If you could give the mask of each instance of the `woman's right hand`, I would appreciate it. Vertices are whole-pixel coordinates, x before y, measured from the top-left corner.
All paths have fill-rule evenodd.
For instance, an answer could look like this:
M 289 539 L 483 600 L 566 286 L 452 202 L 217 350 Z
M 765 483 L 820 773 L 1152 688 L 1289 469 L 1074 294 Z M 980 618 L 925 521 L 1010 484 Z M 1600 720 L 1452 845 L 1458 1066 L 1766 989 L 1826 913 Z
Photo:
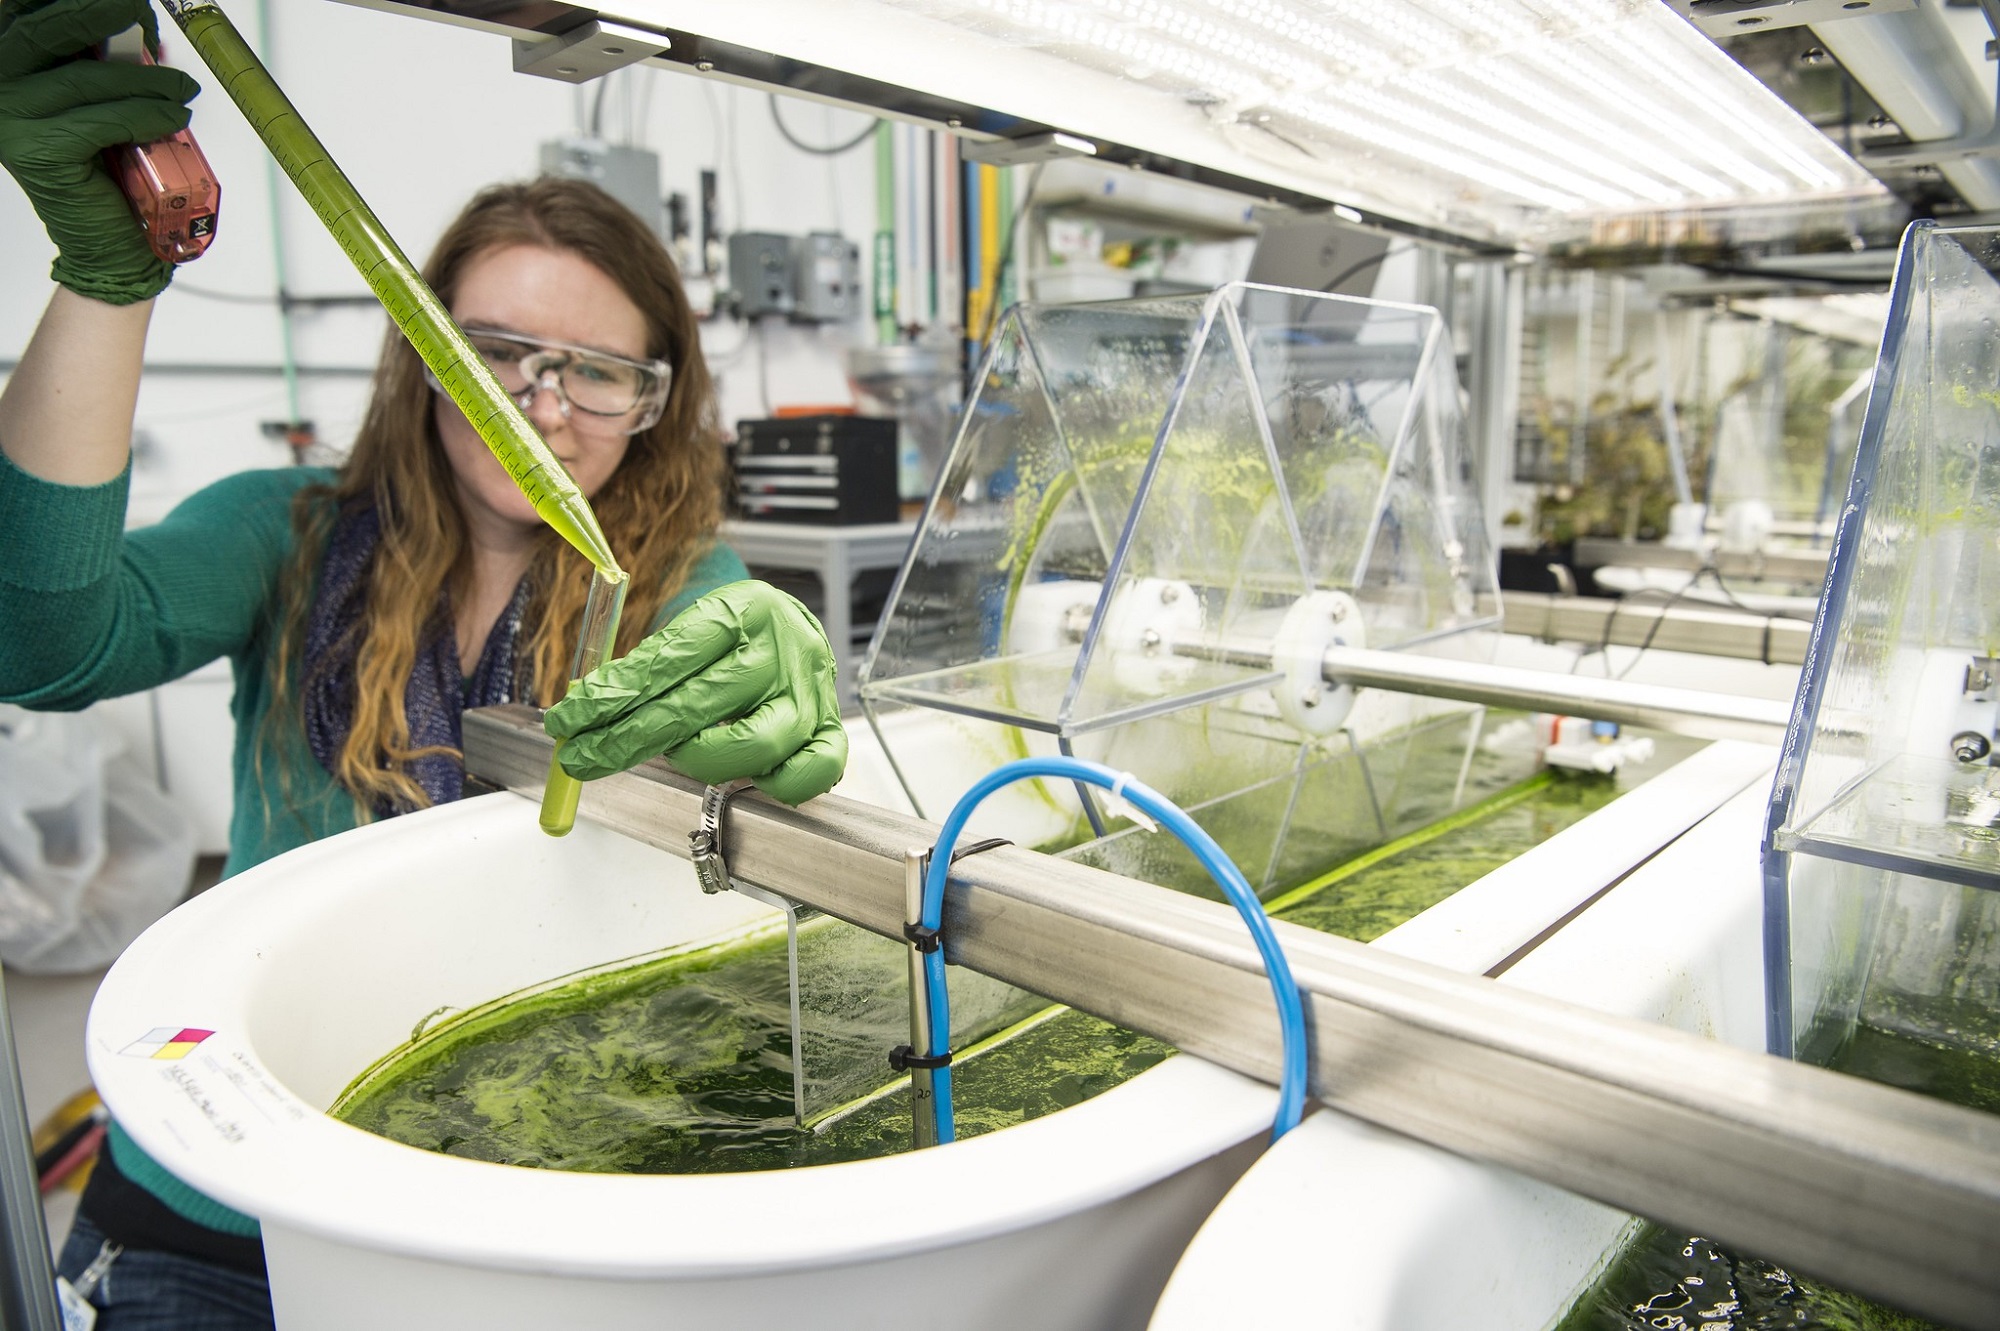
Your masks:
M 151 142 L 187 127 L 187 104 L 200 90 L 194 79 L 172 68 L 95 60 L 90 51 L 98 43 L 137 24 L 145 26 L 150 43 L 157 43 L 157 22 L 147 0 L 7 0 L 0 8 L 0 161 L 22 187 L 59 251 L 52 275 L 57 282 L 79 294 L 122 306 L 155 297 L 170 282 L 173 267 L 153 254 L 123 194 L 101 163 L 100 153 L 119 144 Z

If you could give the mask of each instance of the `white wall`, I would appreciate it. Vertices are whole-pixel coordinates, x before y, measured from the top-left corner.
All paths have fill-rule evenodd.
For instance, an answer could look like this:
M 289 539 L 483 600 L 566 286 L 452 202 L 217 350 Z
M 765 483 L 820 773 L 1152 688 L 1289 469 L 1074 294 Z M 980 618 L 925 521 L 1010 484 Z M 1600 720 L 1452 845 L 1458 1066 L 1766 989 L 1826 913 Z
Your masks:
M 319 0 L 274 4 L 269 62 L 279 81 L 399 242 L 419 262 L 467 196 L 486 182 L 534 174 L 539 142 L 577 129 L 580 95 L 570 85 L 512 73 L 508 41 L 501 37 Z M 193 127 L 225 187 L 218 239 L 158 302 L 138 411 L 133 520 L 151 521 L 184 494 L 236 469 L 285 464 L 288 450 L 258 433 L 258 423 L 289 415 L 279 364 L 279 315 L 271 299 L 276 287 L 266 154 L 226 95 L 169 27 L 168 56 L 204 82 Z M 676 71 L 641 69 L 616 76 L 608 91 L 603 129 L 613 141 L 632 135 L 662 156 L 662 192 L 684 191 L 695 209 L 701 169 L 720 170 L 722 228 L 796 232 L 836 228 L 867 250 L 873 227 L 874 158 L 868 145 L 835 160 L 807 156 L 787 146 L 773 127 L 765 96 Z M 847 400 L 838 349 L 871 333 L 860 319 L 851 328 L 766 330 L 770 372 L 760 375 L 756 345 L 730 358 L 746 329 L 721 320 L 704 332 L 724 370 L 724 419 L 763 413 L 767 386 L 770 405 Z M 293 314 L 296 357 L 303 366 L 351 371 L 303 377 L 301 409 L 326 443 L 344 449 L 358 423 L 386 321 L 377 308 L 334 308 Z M 48 296 L 52 247 L 18 189 L 0 182 L 0 231 L 9 260 L 0 270 L 0 360 L 18 357 Z M 365 294 L 366 287 L 289 183 L 278 181 L 287 288 L 299 295 Z M 844 140 L 868 122 L 858 115 L 794 101 L 785 108 L 793 133 L 813 141 Z M 271 373 L 189 375 L 168 369 L 192 364 L 260 366 Z M 230 11 L 253 43 L 259 40 L 257 7 L 245 0 Z

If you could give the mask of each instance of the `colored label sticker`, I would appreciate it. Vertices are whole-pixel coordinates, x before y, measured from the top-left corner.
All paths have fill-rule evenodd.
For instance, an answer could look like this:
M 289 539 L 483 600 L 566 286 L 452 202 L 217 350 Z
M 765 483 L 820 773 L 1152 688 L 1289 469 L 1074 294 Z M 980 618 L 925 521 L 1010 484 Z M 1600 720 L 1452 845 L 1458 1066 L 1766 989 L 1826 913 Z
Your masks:
M 184 1027 L 159 1027 L 120 1050 L 122 1056 L 172 1061 L 184 1058 L 214 1033 L 210 1030 Z

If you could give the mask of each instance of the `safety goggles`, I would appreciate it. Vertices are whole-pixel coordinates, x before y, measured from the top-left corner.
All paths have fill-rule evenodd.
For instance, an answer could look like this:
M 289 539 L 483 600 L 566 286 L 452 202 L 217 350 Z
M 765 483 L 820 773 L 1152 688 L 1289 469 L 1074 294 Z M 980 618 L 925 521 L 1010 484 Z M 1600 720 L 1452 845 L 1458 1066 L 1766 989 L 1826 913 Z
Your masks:
M 502 387 L 526 411 L 539 391 L 555 391 L 568 419 L 572 410 L 592 419 L 575 424 L 631 435 L 655 425 L 663 413 L 671 382 L 671 368 L 664 360 L 631 360 L 586 347 L 531 338 L 500 330 L 469 328 L 464 333 Z M 426 371 L 431 389 L 443 394 L 442 385 Z

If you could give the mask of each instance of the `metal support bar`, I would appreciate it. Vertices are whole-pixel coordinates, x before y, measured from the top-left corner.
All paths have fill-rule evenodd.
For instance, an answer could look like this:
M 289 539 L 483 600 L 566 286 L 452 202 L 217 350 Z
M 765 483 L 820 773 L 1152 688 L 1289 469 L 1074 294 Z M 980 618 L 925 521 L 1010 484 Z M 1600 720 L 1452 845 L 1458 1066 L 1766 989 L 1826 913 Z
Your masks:
M 1312 1094 L 1331 1107 L 1474 1159 L 1484 1160 L 1765 1256 L 1936 1319 L 2000 1328 L 2000 1117 L 1711 1042 L 1685 1033 L 1596 1013 L 1280 922 L 1275 927 L 1304 993 L 1314 1036 Z M 945 898 L 947 959 L 1081 1009 L 1272 1083 L 1280 1068 L 1280 1036 L 1257 952 L 1229 907 L 1022 849 L 1004 847 L 966 862 Z M 736 875 L 894 939 L 904 935 L 907 847 L 934 843 L 934 825 L 834 796 L 795 809 L 745 797 L 723 834 Z M 582 803 L 584 817 L 680 856 L 700 818 L 701 786 L 656 762 L 590 784 Z M 480 778 L 538 799 L 553 745 L 530 708 L 468 711 L 463 732 L 467 770 Z
M 1322 675 L 1328 685 L 1378 688 L 1487 706 L 1572 715 L 1708 739 L 1737 739 L 1774 744 L 1782 742 L 1789 718 L 1790 703 L 1623 680 L 1517 668 L 1404 652 L 1335 646 L 1322 655 Z M 1173 643 L 1175 654 L 1268 669 L 1271 659 L 1269 642 L 1248 639 Z
M 663 34 L 603 19 L 591 19 L 557 35 L 514 39 L 512 52 L 514 71 L 580 84 L 668 52 L 672 41 Z
M 1544 640 L 1635 647 L 1762 661 L 1771 664 L 1798 665 L 1803 662 L 1812 627 L 1807 620 L 1746 614 L 1732 610 L 1685 606 L 1668 606 L 1655 602 L 1508 592 L 1504 600 L 1504 631 Z
M 1630 542 L 1600 539 L 1578 539 L 1574 559 L 1579 567 L 1624 566 L 1695 571 L 1711 566 L 1723 578 L 1768 579 L 1813 584 L 1824 582 L 1828 551 L 1807 549 L 1748 552 L 1686 550 L 1654 542 Z
M 1985 130 L 1944 140 L 1919 141 L 1906 145 L 1868 149 L 1857 155 L 1857 160 L 1867 169 L 1878 173 L 1886 169 L 1904 168 L 2000 156 L 2000 101 L 1996 101 L 1994 118 Z M 1993 0 L 1976 0 L 1995 40 L 1989 40 L 1985 47 L 1987 61 L 1995 60 L 2000 41 L 2000 5 Z
M 5 1268 L 0 1273 L 0 1326 L 12 1331 L 59 1331 L 62 1325 L 58 1312 L 48 1237 L 33 1160 L 32 1143 L 3 981 L 0 981 L 0 1217 L 4 1217 Z
M 1782 742 L 1789 718 L 1790 702 L 1748 698 L 1705 691 L 1500 666 L 1399 652 L 1333 647 L 1322 658 L 1327 682 L 1372 687 L 1491 706 L 1573 715 L 1709 739 L 1739 739 L 1774 744 Z

